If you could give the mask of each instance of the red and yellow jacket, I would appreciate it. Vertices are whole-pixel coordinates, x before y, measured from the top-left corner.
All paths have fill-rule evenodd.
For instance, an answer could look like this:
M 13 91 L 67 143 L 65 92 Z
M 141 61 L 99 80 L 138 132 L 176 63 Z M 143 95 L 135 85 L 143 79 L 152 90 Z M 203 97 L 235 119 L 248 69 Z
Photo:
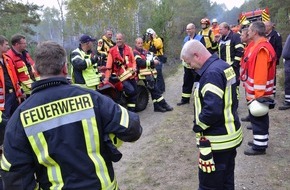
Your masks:
M 262 38 L 256 42 L 251 44 L 247 47 L 247 51 L 242 60 L 241 64 L 242 68 L 241 78 L 244 82 L 244 86 L 246 91 L 246 96 L 247 100 L 250 100 L 264 96 L 269 97 L 273 96 L 274 81 L 276 69 L 276 55 L 275 51 L 272 46 L 267 40 L 266 38 Z
M 26 64 L 21 58 L 21 55 L 15 52 L 15 50 L 11 49 L 9 50 L 8 50 L 6 54 L 13 60 L 16 73 L 17 76 L 22 89 L 23 90 L 25 94 L 31 94 L 31 85 L 35 80 L 39 80 L 39 76 L 33 67 L 34 67 L 34 62 L 31 57 L 27 52 L 25 53 L 26 57 L 27 65 Z
M 20 97 L 22 94 L 20 87 L 18 83 L 18 79 L 14 68 L 13 62 L 7 55 L 3 54 L 2 53 L 3 61 L 3 65 L 4 63 L 6 67 L 13 86 L 13 89 L 17 97 Z M 5 91 L 6 93 L 5 84 L 5 80 L 3 68 L 4 67 L 0 66 L 0 109 L 1 111 L 4 110 L 5 102 Z
M 129 69 L 134 70 L 136 70 L 136 63 L 133 52 L 132 48 L 125 44 L 123 50 L 123 58 L 120 53 L 118 46 L 115 46 L 110 49 L 107 60 L 105 76 L 107 79 L 111 76 L 112 73 L 115 73 L 118 77 L 120 76 Z

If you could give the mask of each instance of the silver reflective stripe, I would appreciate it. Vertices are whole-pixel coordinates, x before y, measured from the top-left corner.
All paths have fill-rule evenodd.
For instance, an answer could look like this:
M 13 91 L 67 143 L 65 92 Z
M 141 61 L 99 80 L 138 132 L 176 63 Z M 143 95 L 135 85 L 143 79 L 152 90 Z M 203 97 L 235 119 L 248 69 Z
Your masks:
M 91 109 L 84 110 L 69 114 L 60 116 L 49 120 L 43 121 L 41 123 L 35 124 L 32 125 L 24 128 L 25 131 L 27 136 L 33 136 L 41 132 L 48 131 L 48 130 L 56 128 L 66 124 L 75 122 L 87 118 L 94 117 L 95 115 L 93 108 L 89 108 Z

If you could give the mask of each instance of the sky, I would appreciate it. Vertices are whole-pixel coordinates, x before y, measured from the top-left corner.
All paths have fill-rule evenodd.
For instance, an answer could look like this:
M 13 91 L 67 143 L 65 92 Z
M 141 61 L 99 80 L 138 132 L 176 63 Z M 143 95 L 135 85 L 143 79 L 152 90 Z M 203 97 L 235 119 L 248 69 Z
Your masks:
M 239 7 L 246 1 L 244 0 L 211 0 L 211 2 L 218 2 L 216 3 L 220 4 L 224 3 L 230 11 L 234 6 Z M 38 5 L 42 5 L 51 7 L 56 6 L 54 7 L 58 8 L 57 1 L 58 0 L 22 0 L 22 2 L 26 2 L 33 3 Z

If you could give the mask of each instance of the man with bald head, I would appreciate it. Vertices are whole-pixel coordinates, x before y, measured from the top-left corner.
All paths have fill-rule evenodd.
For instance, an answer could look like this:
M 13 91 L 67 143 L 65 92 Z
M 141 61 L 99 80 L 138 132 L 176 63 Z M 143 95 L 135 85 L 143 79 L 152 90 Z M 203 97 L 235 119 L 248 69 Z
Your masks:
M 125 35 L 121 33 L 117 33 L 116 36 L 116 45 L 109 50 L 109 52 L 106 65 L 106 70 L 105 74 L 104 83 L 108 83 L 111 75 L 113 72 L 119 78 L 122 83 L 123 87 L 123 90 L 127 100 L 127 109 L 134 112 L 136 111 L 137 91 L 137 83 L 135 79 L 137 72 L 136 74 L 137 69 L 136 62 L 134 56 L 133 51 L 131 47 L 125 43 Z
M 196 81 L 196 74 L 194 70 L 195 69 L 190 68 L 185 62 L 182 62 L 182 63 L 184 67 L 184 72 L 183 79 L 182 92 L 181 101 L 178 103 L 177 104 L 178 106 L 182 105 L 187 104 L 189 103 L 192 92 L 194 82 Z M 193 23 L 189 23 L 186 28 L 187 35 L 184 39 L 183 44 L 184 44 L 188 41 L 194 39 L 199 40 L 204 46 L 205 44 L 204 37 L 201 35 L 196 34 L 196 28 L 194 24 Z
M 237 92 L 236 90 L 237 84 L 235 73 L 233 69 L 229 64 L 218 58 L 216 54 L 212 54 L 197 40 L 193 40 L 186 42 L 181 52 L 181 59 L 197 72 L 199 80 L 194 91 L 195 111 L 195 117 L 193 130 L 196 134 L 197 142 L 200 154 L 199 161 L 199 190 L 210 189 L 234 189 L 234 170 L 235 166 L 236 148 L 242 143 L 243 137 L 237 112 L 238 105 Z

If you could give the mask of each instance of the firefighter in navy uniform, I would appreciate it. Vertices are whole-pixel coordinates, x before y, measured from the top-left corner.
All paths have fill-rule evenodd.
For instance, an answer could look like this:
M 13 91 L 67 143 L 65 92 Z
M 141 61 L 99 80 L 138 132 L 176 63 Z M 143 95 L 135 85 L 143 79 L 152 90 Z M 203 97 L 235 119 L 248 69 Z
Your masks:
M 178 106 L 185 105 L 183 104 L 187 104 L 190 102 L 190 98 L 192 93 L 194 82 L 197 81 L 196 72 L 185 63 L 183 61 L 182 63 L 184 67 L 183 83 L 182 90 L 182 94 L 181 101 L 177 103 Z M 205 45 L 204 37 L 201 35 L 196 34 L 196 28 L 194 24 L 193 23 L 189 23 L 186 28 L 186 31 L 188 35 L 184 38 L 183 45 L 188 41 L 194 39 L 198 40 L 203 44 Z
M 1 162 L 1 173 L 5 189 L 14 190 L 34 189 L 38 188 L 43 189 L 53 189 L 118 190 L 119 188 L 115 177 L 110 154 L 106 145 L 105 137 L 110 134 L 116 135 L 114 139 L 131 142 L 135 141 L 141 136 L 142 130 L 138 115 L 127 110 L 114 102 L 109 98 L 93 90 L 87 89 L 74 85 L 69 85 L 66 79 L 67 70 L 66 57 L 66 52 L 60 45 L 54 42 L 44 42 L 38 45 L 35 54 L 35 67 L 42 80 L 33 83 L 33 90 L 31 96 L 19 106 L 8 123 L 7 130 L 5 134 L 4 147 L 5 147 Z
M 193 68 L 195 69 L 200 78 L 194 92 L 194 97 L 195 117 L 193 130 L 196 134 L 199 151 L 199 190 L 218 189 L 235 189 L 234 178 L 235 158 L 237 153 L 236 148 L 242 143 L 243 135 L 237 111 L 238 105 L 236 86 L 236 77 L 233 68 L 223 61 L 219 59 L 217 55 L 211 53 L 197 40 L 189 40 L 184 46 L 181 52 L 181 58 Z
M 138 76 L 140 77 L 138 78 L 143 80 L 147 87 L 147 88 L 151 94 L 151 96 L 154 106 L 154 111 L 157 112 L 162 112 L 171 111 L 174 109 L 169 105 L 168 105 L 157 86 L 156 82 L 156 78 L 157 72 L 155 68 L 155 65 L 159 64 L 159 62 L 158 58 L 154 58 L 153 55 L 151 60 L 148 59 L 147 61 L 146 57 L 148 53 L 152 55 L 152 53 L 148 52 L 147 50 L 143 49 L 143 39 L 138 37 L 135 41 L 135 45 L 134 54 L 139 73 Z M 148 76 L 144 74 L 149 73 Z
M 100 82 L 101 84 L 101 79 L 102 75 L 101 74 L 98 70 L 98 63 L 99 57 L 96 55 L 92 55 L 93 42 L 97 40 L 88 35 L 84 34 L 80 37 L 80 42 L 79 47 L 71 52 L 70 59 L 72 67 L 71 71 L 72 83 L 80 86 L 86 88 L 96 90 L 98 89 Z
M 241 58 L 243 54 L 244 47 L 241 41 L 240 35 L 231 31 L 230 26 L 225 22 L 223 22 L 219 25 L 221 37 L 219 41 L 218 48 L 218 53 L 219 57 L 233 67 L 234 70 L 236 75 L 237 82 L 237 86 L 239 86 L 240 66 L 240 64 Z

